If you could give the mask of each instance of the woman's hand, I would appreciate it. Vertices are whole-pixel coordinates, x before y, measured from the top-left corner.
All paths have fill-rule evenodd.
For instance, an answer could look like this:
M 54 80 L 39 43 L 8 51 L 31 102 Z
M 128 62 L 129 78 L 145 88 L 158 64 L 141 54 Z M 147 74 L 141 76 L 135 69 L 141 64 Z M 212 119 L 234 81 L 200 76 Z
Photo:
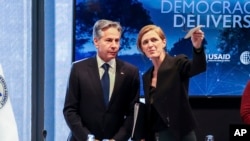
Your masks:
M 197 49 L 201 48 L 202 42 L 204 38 L 204 32 L 200 29 L 198 30 L 196 30 L 191 36 L 191 40 L 193 45 L 195 49 Z

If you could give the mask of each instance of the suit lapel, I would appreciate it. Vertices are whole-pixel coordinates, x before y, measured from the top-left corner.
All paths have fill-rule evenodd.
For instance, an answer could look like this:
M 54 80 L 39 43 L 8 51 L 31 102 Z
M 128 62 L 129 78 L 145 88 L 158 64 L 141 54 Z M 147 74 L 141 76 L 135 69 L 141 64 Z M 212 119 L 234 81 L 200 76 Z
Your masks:
M 90 85 L 94 88 L 92 88 L 93 92 L 93 96 L 97 96 L 97 100 L 101 100 L 97 103 L 102 103 L 103 107 L 105 107 L 104 99 L 102 89 L 100 78 L 99 71 L 96 58 L 94 56 L 89 62 L 88 66 L 90 66 L 86 68 L 88 68 L 89 79 L 91 80 L 87 80 L 92 84 L 94 85 Z
M 127 73 L 123 71 L 123 67 L 124 63 L 117 59 L 116 60 L 116 68 L 115 72 L 116 70 L 116 75 L 115 80 L 114 87 L 110 101 L 109 105 L 110 103 L 111 105 L 116 98 L 119 93 L 119 90 L 121 86 L 122 88 L 122 83 L 124 80 L 126 74 L 124 73 Z
M 153 68 L 152 66 L 144 75 L 143 77 L 144 81 L 143 79 L 144 94 L 147 100 L 148 98 L 149 100 L 149 95 L 151 83 L 152 74 Z

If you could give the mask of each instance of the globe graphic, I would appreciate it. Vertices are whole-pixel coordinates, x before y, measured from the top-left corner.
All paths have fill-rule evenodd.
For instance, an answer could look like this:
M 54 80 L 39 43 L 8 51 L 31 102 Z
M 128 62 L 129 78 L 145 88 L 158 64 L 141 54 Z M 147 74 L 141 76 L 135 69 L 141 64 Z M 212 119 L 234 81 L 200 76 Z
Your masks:
M 250 51 L 244 51 L 240 56 L 240 60 L 242 64 L 247 65 L 249 65 L 250 63 Z

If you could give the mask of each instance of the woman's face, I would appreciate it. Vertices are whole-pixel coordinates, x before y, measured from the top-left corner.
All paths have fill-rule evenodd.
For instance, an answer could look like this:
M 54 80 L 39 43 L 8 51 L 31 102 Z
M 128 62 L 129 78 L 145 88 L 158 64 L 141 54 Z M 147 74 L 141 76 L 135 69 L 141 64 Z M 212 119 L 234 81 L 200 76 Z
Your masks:
M 143 52 L 147 57 L 151 59 L 158 58 L 163 54 L 165 54 L 165 50 L 164 49 L 166 45 L 166 39 L 161 39 L 157 33 L 153 30 L 152 30 L 148 32 L 143 35 L 141 41 L 141 48 Z

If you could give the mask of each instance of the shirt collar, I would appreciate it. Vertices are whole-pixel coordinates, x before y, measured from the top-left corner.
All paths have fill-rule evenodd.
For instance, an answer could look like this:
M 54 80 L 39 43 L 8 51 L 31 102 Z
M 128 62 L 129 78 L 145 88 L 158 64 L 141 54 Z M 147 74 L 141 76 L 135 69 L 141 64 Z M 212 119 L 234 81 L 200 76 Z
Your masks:
M 97 60 L 98 68 L 101 68 L 104 63 L 108 63 L 109 64 L 111 68 L 115 68 L 115 63 L 116 63 L 115 59 L 112 59 L 108 62 L 103 61 L 97 54 L 96 56 Z

